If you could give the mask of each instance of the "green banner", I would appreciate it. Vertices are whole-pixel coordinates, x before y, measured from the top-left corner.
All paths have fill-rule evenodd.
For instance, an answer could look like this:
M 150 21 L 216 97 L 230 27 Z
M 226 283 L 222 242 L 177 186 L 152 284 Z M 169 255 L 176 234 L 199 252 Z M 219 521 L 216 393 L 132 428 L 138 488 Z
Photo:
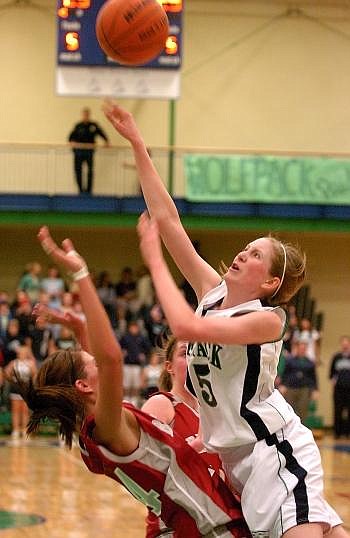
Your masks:
M 184 157 L 186 184 L 186 197 L 189 201 L 208 202 L 245 202 L 348 205 L 350 204 L 350 160 L 327 158 L 297 158 L 269 156 L 211 155 L 191 154 Z

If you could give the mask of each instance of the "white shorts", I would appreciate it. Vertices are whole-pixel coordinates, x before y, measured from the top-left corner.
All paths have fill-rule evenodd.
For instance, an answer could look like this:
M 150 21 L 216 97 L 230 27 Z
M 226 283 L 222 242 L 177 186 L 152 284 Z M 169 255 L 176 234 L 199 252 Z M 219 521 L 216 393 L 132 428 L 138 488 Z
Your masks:
M 299 417 L 295 416 L 285 427 L 267 439 L 248 446 L 240 447 L 229 452 L 220 454 L 228 478 L 240 493 L 243 513 L 253 537 L 279 538 L 289 529 L 297 525 L 314 522 L 321 523 L 325 534 L 333 527 L 342 523 L 341 519 L 323 498 L 323 473 L 320 454 L 311 431 L 301 424 Z
M 133 389 L 140 389 L 141 383 L 141 366 L 137 365 L 129 365 L 127 364 L 123 366 L 123 387 L 128 390 Z

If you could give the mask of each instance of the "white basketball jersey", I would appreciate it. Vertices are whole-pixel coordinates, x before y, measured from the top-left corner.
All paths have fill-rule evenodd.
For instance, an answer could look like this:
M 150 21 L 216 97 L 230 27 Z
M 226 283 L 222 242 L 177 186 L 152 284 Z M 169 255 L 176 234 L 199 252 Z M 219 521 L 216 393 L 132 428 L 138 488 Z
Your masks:
M 295 413 L 274 385 L 282 344 L 282 340 L 262 344 L 238 345 L 229 345 L 209 343 L 189 343 L 187 349 L 189 378 L 200 404 L 200 414 L 204 443 L 208 450 L 221 452 L 227 449 L 258 441 L 277 431 L 287 423 Z M 227 292 L 226 284 L 223 280 L 220 285 L 208 292 L 201 301 L 195 313 L 199 316 L 231 317 L 261 310 L 273 310 L 281 317 L 281 336 L 282 338 L 286 322 L 286 314 L 281 307 L 263 307 L 260 300 L 253 300 L 228 309 L 214 309 L 221 303 Z

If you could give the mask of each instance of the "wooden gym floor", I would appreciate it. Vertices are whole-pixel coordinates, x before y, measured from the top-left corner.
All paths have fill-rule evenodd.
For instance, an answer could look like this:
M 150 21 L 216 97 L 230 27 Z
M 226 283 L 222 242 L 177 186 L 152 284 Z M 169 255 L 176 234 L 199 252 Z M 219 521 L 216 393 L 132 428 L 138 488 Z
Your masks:
M 70 451 L 60 447 L 55 437 L 41 437 L 20 446 L 13 446 L 9 437 L 0 437 L 0 538 L 95 538 L 99 536 L 106 538 L 144 538 L 145 508 L 120 486 L 110 479 L 90 473 L 81 461 L 77 447 Z M 326 498 L 344 520 L 345 527 L 350 531 L 350 441 L 334 441 L 330 436 L 318 441 L 324 466 Z

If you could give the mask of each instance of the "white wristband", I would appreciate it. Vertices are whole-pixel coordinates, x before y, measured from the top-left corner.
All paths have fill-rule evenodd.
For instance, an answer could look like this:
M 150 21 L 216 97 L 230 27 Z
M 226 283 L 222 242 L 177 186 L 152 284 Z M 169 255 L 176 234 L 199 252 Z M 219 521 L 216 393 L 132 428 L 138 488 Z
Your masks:
M 72 273 L 72 277 L 74 281 L 78 281 L 88 276 L 89 276 L 89 271 L 86 265 L 84 265 L 81 269 L 74 273 Z
M 70 251 L 65 255 L 70 256 L 76 256 L 80 258 L 80 256 L 77 251 L 73 250 Z

